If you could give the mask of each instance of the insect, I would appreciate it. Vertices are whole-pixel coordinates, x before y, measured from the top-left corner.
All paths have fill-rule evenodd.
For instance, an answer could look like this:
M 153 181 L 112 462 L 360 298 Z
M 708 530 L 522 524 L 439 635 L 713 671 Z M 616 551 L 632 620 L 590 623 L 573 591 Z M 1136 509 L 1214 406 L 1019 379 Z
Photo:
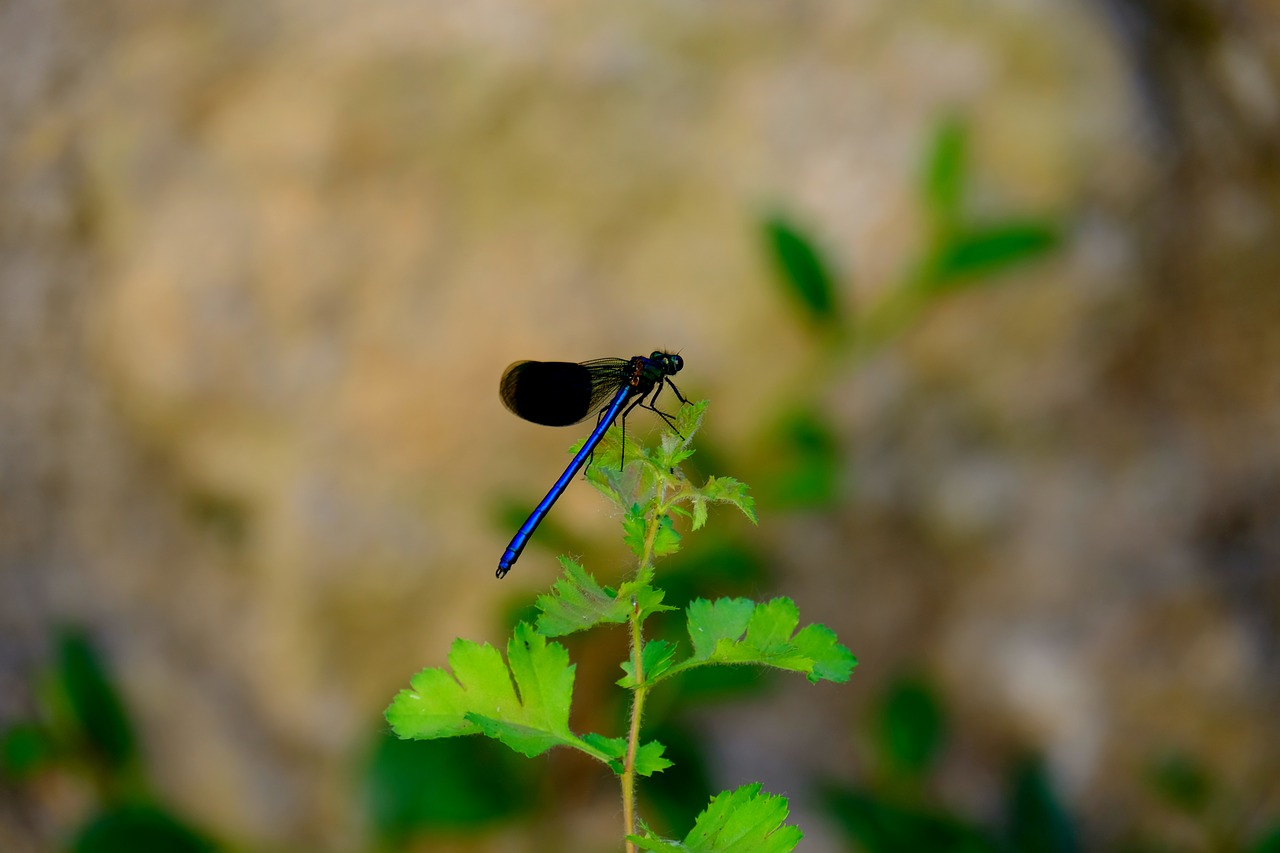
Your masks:
M 579 363 L 524 361 L 513 364 L 504 371 L 498 392 L 506 407 L 521 418 L 543 425 L 563 426 L 577 423 L 600 411 L 596 427 L 543 499 L 517 531 L 499 561 L 496 576 L 501 579 L 509 572 L 537 527 L 577 473 L 585 464 L 611 424 L 621 415 L 625 430 L 625 418 L 637 405 L 653 411 L 674 429 L 672 417 L 653 406 L 663 387 L 668 385 L 683 404 L 688 402 L 670 379 L 683 368 L 683 359 L 677 354 L 655 351 L 649 356 L 598 359 Z

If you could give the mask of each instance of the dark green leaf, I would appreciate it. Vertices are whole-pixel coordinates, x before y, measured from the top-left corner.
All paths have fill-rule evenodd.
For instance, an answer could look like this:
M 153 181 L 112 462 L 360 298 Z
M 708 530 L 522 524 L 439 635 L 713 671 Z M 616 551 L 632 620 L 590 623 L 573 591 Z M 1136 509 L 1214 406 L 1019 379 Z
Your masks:
M 1080 849 L 1072 822 L 1054 792 L 1042 761 L 1036 759 L 1022 762 L 1013 774 L 1010 801 L 1010 839 L 1013 848 L 1021 853 L 1072 853 Z
M 122 701 L 103 662 L 83 632 L 72 628 L 62 633 L 58 640 L 57 665 L 57 680 L 75 723 L 94 752 L 110 767 L 118 769 L 135 759 L 136 737 Z
M 1248 853 L 1280 853 L 1280 824 L 1275 824 L 1268 830 L 1249 848 Z
M 840 443 L 836 432 L 823 414 L 814 409 L 806 407 L 789 410 L 771 429 L 770 467 L 767 488 L 773 502 L 780 506 L 808 509 L 830 507 L 837 499 L 841 468 Z
M 937 294 L 959 290 L 977 284 L 979 279 L 1040 258 L 1058 246 L 1060 237 L 1057 227 L 1050 223 L 1039 221 L 1018 221 L 957 233 L 940 247 L 919 286 L 924 293 Z
M 666 746 L 664 756 L 671 760 L 678 772 L 656 774 L 643 786 L 642 795 L 648 807 L 643 810 L 649 817 L 651 823 L 657 821 L 670 833 L 692 826 L 703 805 L 709 801 L 715 791 L 711 786 L 705 734 L 680 721 L 667 720 L 656 724 L 649 733 Z
M 826 262 L 814 244 L 801 233 L 795 226 L 780 215 L 775 215 L 764 222 L 766 240 L 781 282 L 805 310 L 812 320 L 823 323 L 833 323 L 839 319 L 833 277 Z
M 826 793 L 825 802 L 827 809 L 848 837 L 867 853 L 916 853 L 923 850 L 932 853 L 999 853 L 1001 847 L 980 829 L 952 815 L 893 802 L 861 790 L 833 788 Z
M 446 830 L 479 826 L 512 817 L 527 807 L 536 788 L 533 765 L 496 742 L 483 738 L 459 738 L 427 741 L 403 740 L 387 733 L 378 739 L 368 771 L 367 788 L 370 820 L 377 837 L 388 841 L 407 837 L 424 830 Z
M 943 714 L 936 696 L 927 683 L 916 677 L 904 677 L 889 686 L 879 708 L 878 721 L 879 748 L 885 764 L 895 772 L 911 777 L 920 777 L 926 774 L 932 766 L 945 737 Z
M 1210 802 L 1213 792 L 1212 780 L 1202 764 L 1186 753 L 1175 752 L 1163 756 L 1150 770 L 1149 779 L 1153 789 L 1169 804 L 1189 814 L 1198 814 L 1204 812 Z
M 34 723 L 18 723 L 5 730 L 0 738 L 0 772 L 10 779 L 19 780 L 24 779 L 38 772 L 56 759 L 57 749 L 48 732 L 42 727 Z
M 167 853 L 211 853 L 218 848 L 213 842 L 172 814 L 156 806 L 126 805 L 101 814 L 84 827 L 69 844 L 70 853 L 139 853 L 143 851 L 163 851 Z

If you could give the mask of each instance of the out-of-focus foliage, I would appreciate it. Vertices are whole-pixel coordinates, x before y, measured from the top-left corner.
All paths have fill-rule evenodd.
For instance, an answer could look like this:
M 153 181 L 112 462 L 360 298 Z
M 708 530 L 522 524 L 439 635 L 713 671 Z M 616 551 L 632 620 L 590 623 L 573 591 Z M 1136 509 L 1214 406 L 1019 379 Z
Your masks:
M 136 760 L 136 737 L 117 691 L 108 676 L 105 666 L 83 632 L 73 629 L 59 635 L 55 673 L 57 696 L 65 701 L 68 729 L 83 735 L 85 747 L 91 751 L 111 770 L 119 770 Z
M 140 853 L 147 851 L 170 853 L 211 853 L 218 848 L 213 843 L 163 808 L 149 805 L 123 805 L 105 811 L 84 827 L 69 844 L 69 853 Z
M 828 812 L 855 849 L 869 853 L 909 853 L 923 849 L 945 853 L 1075 853 L 1085 849 L 1078 819 L 1068 810 L 1044 759 L 1030 755 L 1010 763 L 1005 772 L 1005 803 L 998 821 L 978 820 L 945 801 L 938 776 L 946 760 L 948 720 L 943 700 L 929 681 L 916 673 L 891 680 L 877 704 L 877 714 L 867 721 L 878 770 L 857 784 L 835 779 L 824 786 L 824 799 Z M 1142 851 L 1222 851 L 1226 853 L 1258 853 L 1280 849 L 1280 830 L 1273 825 L 1260 833 L 1236 832 L 1228 800 L 1214 797 L 1217 787 L 1202 766 L 1186 753 L 1171 753 L 1156 763 L 1148 780 L 1153 790 L 1190 821 L 1169 837 L 1130 834 L 1102 849 L 1123 853 Z M 1189 836 L 1200 841 L 1192 846 L 1176 839 Z
M 782 214 L 776 212 L 763 222 L 763 231 L 768 248 L 777 272 L 777 280 L 785 291 L 802 309 L 809 320 L 817 324 L 836 326 L 842 321 L 837 299 L 836 282 L 825 257 L 799 227 Z
M 384 844 L 397 844 L 422 834 L 463 829 L 476 830 L 503 820 L 511 820 L 528 810 L 537 798 L 536 768 L 493 741 L 485 738 L 457 738 L 429 741 L 402 740 L 387 733 L 377 737 L 365 780 L 368 812 L 374 835 Z
M 919 779 L 932 768 L 945 741 L 945 732 L 943 715 L 933 690 L 922 678 L 907 676 L 891 683 L 881 700 L 875 716 L 880 762 L 888 774 L 911 779 Z
M 57 776 L 63 784 L 84 788 L 83 794 L 92 807 L 89 818 L 71 833 L 67 849 L 73 853 L 135 853 L 139 851 L 164 851 L 168 853 L 211 853 L 219 847 L 213 840 L 173 812 L 155 797 L 142 769 L 134 725 L 108 666 L 85 631 L 69 627 L 55 637 L 56 657 L 44 679 L 48 685 L 38 719 L 15 723 L 0 735 L 0 771 L 11 783 L 38 786 L 43 775 Z

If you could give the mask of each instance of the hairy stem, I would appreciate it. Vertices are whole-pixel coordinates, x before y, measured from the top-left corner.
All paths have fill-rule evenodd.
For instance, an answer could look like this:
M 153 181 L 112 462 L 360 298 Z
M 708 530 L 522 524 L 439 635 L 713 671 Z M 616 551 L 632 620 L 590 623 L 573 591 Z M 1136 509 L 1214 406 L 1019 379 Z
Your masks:
M 635 683 L 628 736 L 627 752 L 621 781 L 623 802 L 624 832 L 627 837 L 635 834 L 635 769 L 642 715 L 648 689 L 642 663 L 643 643 L 643 630 L 638 604 L 633 597 L 633 607 L 629 625 L 631 640 L 630 654 Z M 663 513 L 655 511 L 648 522 L 643 551 L 639 565 L 642 572 L 651 562 L 653 545 Z M 625 843 L 626 853 L 635 853 L 636 847 L 628 839 Z M 663 487 L 657 503 L 660 507 L 666 495 Z

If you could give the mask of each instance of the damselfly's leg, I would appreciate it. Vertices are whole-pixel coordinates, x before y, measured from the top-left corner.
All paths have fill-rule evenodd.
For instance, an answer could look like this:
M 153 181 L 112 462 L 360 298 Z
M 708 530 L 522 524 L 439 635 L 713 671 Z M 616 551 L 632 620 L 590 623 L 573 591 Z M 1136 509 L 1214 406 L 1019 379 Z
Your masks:
M 682 439 L 684 438 L 679 432 L 671 416 L 664 412 L 656 408 L 653 404 L 656 400 L 661 390 L 669 382 L 664 381 L 657 384 L 651 398 L 646 403 L 643 397 L 637 402 L 642 405 L 642 407 L 654 412 L 664 419 L 668 426 Z M 687 402 L 675 387 L 671 387 L 681 401 L 687 403 Z

